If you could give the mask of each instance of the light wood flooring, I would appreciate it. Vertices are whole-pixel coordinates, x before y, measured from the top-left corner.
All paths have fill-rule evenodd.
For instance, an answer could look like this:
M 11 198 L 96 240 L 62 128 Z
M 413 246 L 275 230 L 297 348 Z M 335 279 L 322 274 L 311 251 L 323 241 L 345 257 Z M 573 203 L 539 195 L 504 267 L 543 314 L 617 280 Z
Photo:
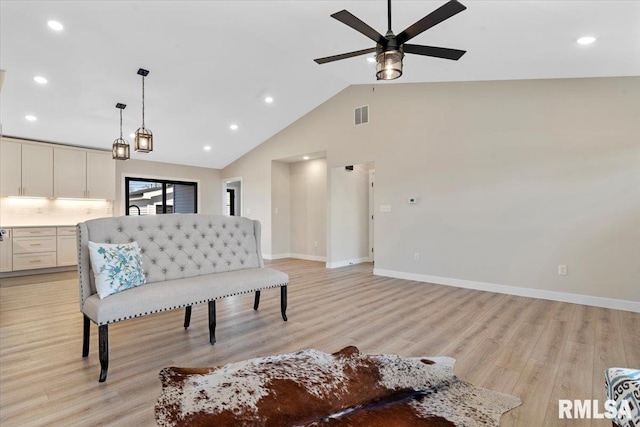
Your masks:
M 279 311 L 279 290 L 263 291 L 260 310 L 252 310 L 253 294 L 218 301 L 217 343 L 212 347 L 208 342 L 206 303 L 194 307 L 190 329 L 184 330 L 182 309 L 110 325 L 110 367 L 106 383 L 98 384 L 97 328 L 93 324 L 89 358 L 81 358 L 82 318 L 78 306 L 78 289 L 75 271 L 2 280 L 0 291 L 0 426 L 95 426 L 100 425 L 155 426 L 154 405 L 161 391 L 157 373 L 165 366 L 214 366 L 244 359 L 311 348 L 331 353 L 351 344 L 368 353 L 388 353 L 409 356 L 450 356 L 456 358 L 455 374 L 477 386 L 514 394 L 522 399 L 523 405 L 502 416 L 502 426 L 611 426 L 608 420 L 558 420 L 558 399 L 604 399 L 603 371 L 607 366 L 640 367 L 640 314 L 635 313 L 541 300 L 373 276 L 371 263 L 330 270 L 322 263 L 297 260 L 277 260 L 268 264 L 290 274 L 288 322 L 282 322 Z

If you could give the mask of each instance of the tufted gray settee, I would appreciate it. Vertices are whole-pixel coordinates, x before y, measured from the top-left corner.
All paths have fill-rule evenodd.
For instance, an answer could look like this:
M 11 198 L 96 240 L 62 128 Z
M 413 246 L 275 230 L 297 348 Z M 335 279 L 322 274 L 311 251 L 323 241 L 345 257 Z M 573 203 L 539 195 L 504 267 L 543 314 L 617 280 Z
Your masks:
M 99 357 L 101 366 L 100 383 L 106 380 L 108 365 L 108 324 L 153 313 L 185 307 L 184 328 L 189 327 L 192 305 L 207 302 L 209 307 L 209 327 L 210 343 L 214 345 L 216 320 L 215 303 L 217 299 L 240 294 L 255 292 L 254 309 L 258 308 L 261 289 L 281 287 L 281 315 L 286 320 L 288 274 L 264 267 L 260 239 L 261 227 L 258 221 L 245 218 L 197 214 L 130 216 L 95 219 L 78 224 L 78 268 L 80 291 L 80 309 L 84 316 L 83 347 L 82 357 L 88 357 L 89 347 L 90 321 L 99 326 Z M 143 268 L 147 283 L 100 299 L 96 291 L 88 247 L 88 241 L 100 243 L 124 243 L 137 242 L 141 250 Z

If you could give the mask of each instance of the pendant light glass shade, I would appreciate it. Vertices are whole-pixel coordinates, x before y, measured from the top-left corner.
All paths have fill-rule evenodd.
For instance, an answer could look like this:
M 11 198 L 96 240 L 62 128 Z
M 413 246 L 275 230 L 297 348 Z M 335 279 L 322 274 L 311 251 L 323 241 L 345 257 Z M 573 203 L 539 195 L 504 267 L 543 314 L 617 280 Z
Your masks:
M 399 78 L 402 75 L 403 63 L 402 63 L 404 55 L 400 50 L 390 50 L 379 53 L 376 58 L 377 63 L 376 70 L 376 76 L 377 80 L 391 80 Z
M 141 152 L 147 153 L 153 151 L 153 139 L 152 132 L 148 129 L 142 127 L 137 130 L 135 134 L 135 139 L 134 146 L 136 151 Z
M 125 104 L 117 103 L 116 106 L 120 111 L 120 137 L 113 142 L 112 149 L 112 158 L 118 160 L 128 160 L 130 157 L 130 147 L 127 141 L 122 138 L 122 110 L 127 107 Z
M 137 130 L 135 134 L 134 147 L 135 151 L 139 152 L 148 153 L 153 150 L 153 137 L 152 133 L 149 129 L 145 128 L 144 116 L 145 110 L 145 102 L 144 81 L 145 77 L 149 74 L 149 71 L 144 69 L 140 68 L 137 73 L 137 74 L 142 76 L 142 126 Z

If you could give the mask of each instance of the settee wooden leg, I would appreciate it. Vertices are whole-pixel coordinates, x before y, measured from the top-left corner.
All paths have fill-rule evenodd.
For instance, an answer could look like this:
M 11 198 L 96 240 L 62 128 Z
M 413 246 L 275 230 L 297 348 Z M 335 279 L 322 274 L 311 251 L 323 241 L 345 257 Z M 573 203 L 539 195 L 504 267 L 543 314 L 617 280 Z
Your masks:
M 253 309 L 256 310 L 258 310 L 260 299 L 261 292 L 259 289 L 257 292 L 256 290 L 255 296 Z
M 99 382 L 103 382 L 106 380 L 108 367 L 108 325 L 99 325 L 99 359 L 101 367 Z
M 215 300 L 213 300 L 208 302 L 209 320 L 209 330 L 210 342 L 213 346 L 216 340 L 215 338 L 216 318 L 216 311 Z
M 83 320 L 83 338 L 82 357 L 87 357 L 89 353 L 90 337 L 90 319 L 85 315 L 83 315 L 84 319 Z
M 281 286 L 281 313 L 284 321 L 287 321 L 286 311 L 287 305 L 287 286 Z
M 190 323 L 192 310 L 192 306 L 188 305 L 190 306 L 186 306 L 185 310 L 184 327 L 186 329 L 189 327 Z

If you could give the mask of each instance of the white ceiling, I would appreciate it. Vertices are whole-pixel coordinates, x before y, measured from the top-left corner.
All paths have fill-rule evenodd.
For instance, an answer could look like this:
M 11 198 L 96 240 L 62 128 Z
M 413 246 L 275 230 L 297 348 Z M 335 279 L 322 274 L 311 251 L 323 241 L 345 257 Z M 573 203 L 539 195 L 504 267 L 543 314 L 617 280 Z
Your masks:
M 149 154 L 133 153 L 131 158 L 217 168 L 226 166 L 349 85 L 354 84 L 376 84 L 373 65 L 360 57 L 317 66 L 312 59 L 372 47 L 373 42 L 328 15 L 345 8 L 383 34 L 386 30 L 386 1 L 22 1 L 0 0 L 0 68 L 7 70 L 0 97 L 2 132 L 6 135 L 109 150 L 119 132 L 117 102 L 128 104 L 124 112 L 125 140 L 141 125 L 141 77 L 135 74 L 140 66 L 151 71 L 145 82 L 145 123 L 154 132 L 154 151 Z M 407 54 L 404 76 L 392 83 L 588 77 L 640 75 L 640 0 L 581 1 L 460 0 L 468 9 L 415 38 L 411 43 L 464 49 L 469 52 L 457 62 Z M 393 30 L 397 34 L 446 1 L 394 1 L 393 6 Z M 598 41 L 587 47 L 575 42 L 582 35 L 594 35 Z M 64 24 L 64 31 L 56 34 L 46 26 L 52 18 Z M 32 80 L 38 74 L 49 79 L 43 87 Z M 26 113 L 38 116 L 36 123 L 24 120 Z M 269 106 L 263 100 L 268 94 L 276 100 Z M 238 123 L 238 131 L 229 130 L 230 123 Z

